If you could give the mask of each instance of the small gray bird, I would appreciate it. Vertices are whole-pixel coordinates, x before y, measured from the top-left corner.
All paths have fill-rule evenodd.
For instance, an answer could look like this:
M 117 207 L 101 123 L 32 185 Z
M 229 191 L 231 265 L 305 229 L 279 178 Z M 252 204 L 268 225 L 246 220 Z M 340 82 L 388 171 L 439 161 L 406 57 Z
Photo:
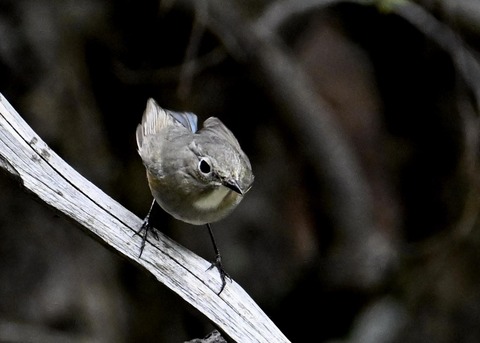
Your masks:
M 195 225 L 206 225 L 208 229 L 216 254 L 216 259 L 210 268 L 214 266 L 219 270 L 222 281 L 221 293 L 225 286 L 225 279 L 228 275 L 223 268 L 219 251 L 216 244 L 210 224 L 227 216 L 239 203 L 252 186 L 254 178 L 249 160 L 231 131 L 217 118 L 211 117 L 206 120 L 201 129 L 197 131 L 197 117 L 194 113 L 169 111 L 161 108 L 151 97 L 147 102 L 141 124 L 137 126 L 136 136 L 138 152 L 146 169 L 148 183 L 154 200 L 139 232 L 144 231 L 140 255 L 142 254 L 148 232 L 154 230 L 149 220 L 155 201 L 168 213 L 177 219 Z

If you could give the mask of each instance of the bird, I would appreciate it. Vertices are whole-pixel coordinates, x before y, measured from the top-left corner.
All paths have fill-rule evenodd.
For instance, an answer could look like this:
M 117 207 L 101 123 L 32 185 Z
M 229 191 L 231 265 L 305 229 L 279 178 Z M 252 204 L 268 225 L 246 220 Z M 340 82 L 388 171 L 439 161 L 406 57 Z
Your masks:
M 232 132 L 217 117 L 210 117 L 204 121 L 202 128 L 198 129 L 198 117 L 190 112 L 177 112 L 161 108 L 153 98 L 149 98 L 140 124 L 137 126 L 136 137 L 138 152 L 145 167 L 149 187 L 154 199 L 138 233 L 143 232 L 139 258 L 143 252 L 149 231 L 158 239 L 154 226 L 150 221 L 151 212 L 156 202 L 166 212 L 178 220 L 195 225 L 205 225 L 208 230 L 216 257 L 210 268 L 216 267 L 220 274 L 222 284 L 219 294 L 224 290 L 227 278 L 231 279 L 223 267 L 219 250 L 210 224 L 224 218 L 232 212 L 252 186 L 254 178 L 250 161 Z

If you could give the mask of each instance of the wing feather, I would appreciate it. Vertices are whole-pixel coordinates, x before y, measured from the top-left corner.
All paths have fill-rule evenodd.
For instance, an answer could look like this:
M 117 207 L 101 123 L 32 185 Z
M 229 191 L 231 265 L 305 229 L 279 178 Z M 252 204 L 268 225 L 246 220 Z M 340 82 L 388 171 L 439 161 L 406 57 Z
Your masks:
M 214 136 L 220 137 L 224 139 L 237 149 L 236 150 L 243 153 L 243 152 L 238 141 L 233 134 L 218 118 L 214 117 L 210 117 L 203 124 L 203 128 L 198 131 L 199 135 L 201 133 L 210 132 Z

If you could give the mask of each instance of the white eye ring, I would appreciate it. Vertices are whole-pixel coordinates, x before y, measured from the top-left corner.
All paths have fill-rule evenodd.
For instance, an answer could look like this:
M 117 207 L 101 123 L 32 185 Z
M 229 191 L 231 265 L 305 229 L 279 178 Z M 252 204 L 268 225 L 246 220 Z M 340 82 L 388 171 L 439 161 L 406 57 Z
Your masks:
M 199 162 L 198 165 L 198 169 L 201 173 L 205 175 L 209 175 L 212 171 L 212 167 L 211 166 L 206 160 L 202 158 Z

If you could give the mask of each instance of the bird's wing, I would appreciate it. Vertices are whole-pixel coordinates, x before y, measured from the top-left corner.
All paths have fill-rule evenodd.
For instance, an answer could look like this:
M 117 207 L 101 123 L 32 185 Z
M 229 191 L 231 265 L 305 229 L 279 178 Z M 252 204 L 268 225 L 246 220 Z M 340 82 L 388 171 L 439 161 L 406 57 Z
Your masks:
M 217 136 L 225 140 L 235 147 L 237 151 L 242 152 L 240 145 L 238 141 L 233 134 L 218 118 L 214 117 L 209 117 L 204 123 L 202 128 L 198 132 L 199 134 L 208 132 L 214 136 Z
M 146 136 L 152 135 L 156 134 L 166 127 L 174 125 L 180 125 L 184 127 L 188 130 L 194 133 L 197 131 L 197 117 L 195 114 L 187 112 L 175 112 L 163 109 L 156 103 L 154 99 L 150 98 L 147 102 L 146 108 L 144 112 L 141 124 L 138 125 L 136 132 L 137 147 L 140 149 Z

